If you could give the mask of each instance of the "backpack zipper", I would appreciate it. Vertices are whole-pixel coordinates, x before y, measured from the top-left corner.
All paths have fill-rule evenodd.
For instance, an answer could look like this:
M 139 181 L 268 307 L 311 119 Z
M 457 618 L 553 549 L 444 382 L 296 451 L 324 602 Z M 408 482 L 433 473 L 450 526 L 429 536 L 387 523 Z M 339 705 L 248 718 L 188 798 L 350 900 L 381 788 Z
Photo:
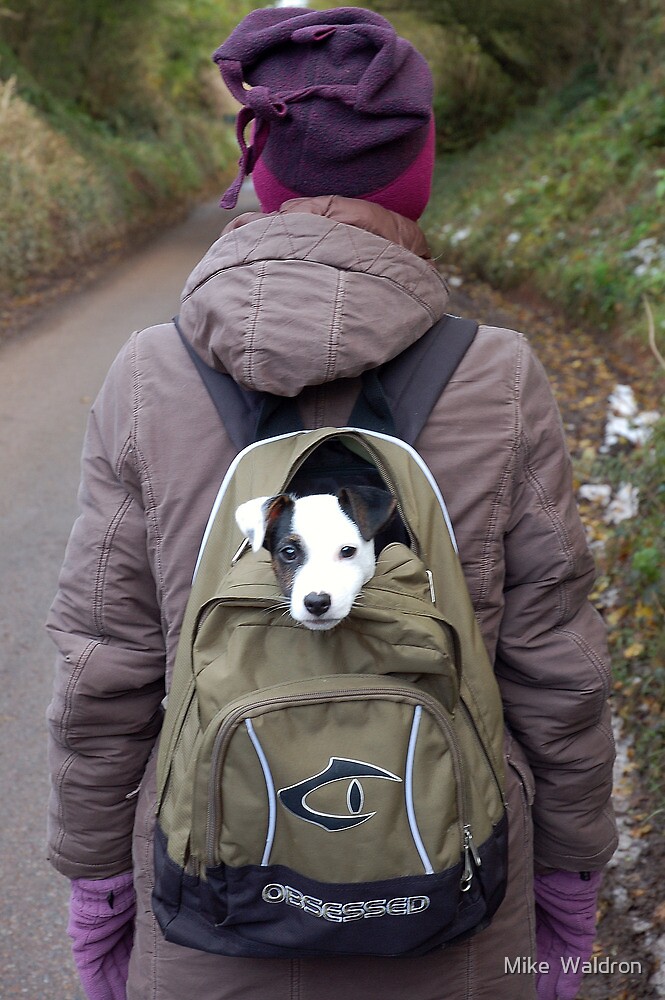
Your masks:
M 464 824 L 463 829 L 464 870 L 461 882 L 461 891 L 465 892 L 469 891 L 474 874 L 474 869 L 471 861 L 472 857 L 477 868 L 481 867 L 482 861 L 476 848 L 471 829 L 470 824 Z
M 376 450 L 365 438 L 364 442 L 353 428 L 349 429 L 339 428 L 339 437 L 347 436 L 359 441 L 362 447 L 368 454 L 377 470 L 395 499 L 397 512 L 400 516 L 409 536 L 412 549 L 416 554 L 420 555 L 420 545 L 404 513 L 399 494 L 393 479 Z M 289 478 L 283 483 L 282 491 L 286 490 L 289 484 L 303 465 L 316 450 L 322 442 L 319 441 L 307 451 L 302 454 L 290 470 Z M 404 444 L 398 439 L 394 439 L 397 443 Z
M 476 851 L 469 822 L 468 791 L 463 776 L 460 750 L 455 731 L 450 720 L 435 699 L 407 688 L 393 687 L 368 687 L 356 689 L 342 688 L 336 690 L 295 695 L 272 696 L 240 705 L 224 718 L 215 737 L 211 754 L 211 769 L 208 786 L 208 805 L 205 842 L 206 846 L 207 865 L 215 865 L 214 846 L 220 819 L 220 803 L 217 790 L 221 765 L 235 730 L 241 720 L 257 710 L 264 710 L 310 704 L 323 700 L 328 701 L 340 701 L 360 698 L 385 699 L 387 692 L 399 696 L 400 700 L 424 707 L 445 733 L 451 753 L 455 779 L 461 852 L 466 862 L 461 882 L 463 891 L 468 891 L 473 875 L 469 854 L 480 867 L 480 858 Z

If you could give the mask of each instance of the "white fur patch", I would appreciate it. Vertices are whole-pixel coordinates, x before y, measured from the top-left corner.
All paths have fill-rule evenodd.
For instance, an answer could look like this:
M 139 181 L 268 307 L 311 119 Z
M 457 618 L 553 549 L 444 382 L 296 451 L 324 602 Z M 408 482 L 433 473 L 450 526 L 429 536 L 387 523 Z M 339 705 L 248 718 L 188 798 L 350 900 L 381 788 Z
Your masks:
M 247 501 L 238 507 L 235 514 L 237 524 L 250 543 L 253 551 L 256 552 L 262 547 L 265 534 L 266 522 L 264 506 L 270 498 L 265 496 Z
M 291 595 L 291 613 L 294 619 L 314 629 L 330 629 L 348 614 L 363 585 L 372 577 L 375 567 L 374 542 L 363 539 L 357 526 L 341 509 L 335 496 L 321 494 L 300 498 L 296 501 L 292 523 L 293 532 L 300 538 L 306 553 L 305 561 L 296 574 Z M 331 608 L 319 619 L 305 608 L 304 599 L 309 593 L 330 595 Z M 357 549 L 353 557 L 345 558 L 341 553 L 346 546 Z

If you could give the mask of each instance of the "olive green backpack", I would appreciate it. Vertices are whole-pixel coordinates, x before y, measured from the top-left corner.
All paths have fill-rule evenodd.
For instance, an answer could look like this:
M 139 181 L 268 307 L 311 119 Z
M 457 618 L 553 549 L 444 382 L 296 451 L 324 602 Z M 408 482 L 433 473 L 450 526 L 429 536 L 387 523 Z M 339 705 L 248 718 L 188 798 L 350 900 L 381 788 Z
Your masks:
M 154 909 L 166 938 L 179 944 L 229 956 L 292 957 L 315 955 L 417 955 L 459 940 L 488 925 L 505 893 L 507 826 L 503 792 L 501 700 L 466 587 L 445 506 L 431 474 L 414 448 L 395 437 L 358 428 L 291 432 L 248 445 L 229 468 L 211 515 L 184 619 L 159 750 Z M 394 495 L 407 540 L 390 544 L 379 553 L 375 573 L 347 618 L 331 631 L 310 631 L 286 615 L 267 550 L 252 552 L 235 523 L 235 509 L 249 498 L 281 494 L 332 453 L 344 467 L 370 470 Z

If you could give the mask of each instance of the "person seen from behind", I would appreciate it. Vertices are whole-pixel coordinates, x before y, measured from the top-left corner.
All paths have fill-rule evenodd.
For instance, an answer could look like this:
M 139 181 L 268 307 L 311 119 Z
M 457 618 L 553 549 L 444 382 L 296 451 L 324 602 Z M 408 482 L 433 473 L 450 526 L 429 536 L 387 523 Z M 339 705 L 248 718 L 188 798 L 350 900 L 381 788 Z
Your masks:
M 576 508 L 560 418 L 543 368 L 520 332 L 482 325 L 416 442 L 449 507 L 472 601 L 501 690 L 505 716 L 506 799 L 509 824 L 508 888 L 491 925 L 457 944 L 417 957 L 386 959 L 366 956 L 259 959 L 215 955 L 166 942 L 152 912 L 156 747 L 182 619 L 200 543 L 217 488 L 236 453 L 172 322 L 133 333 L 116 359 L 93 406 L 83 449 L 79 508 L 47 625 L 58 652 L 50 719 L 49 857 L 52 865 L 72 882 L 68 935 L 88 1000 L 228 1000 L 463 1000 L 574 1000 L 594 939 L 597 894 L 604 867 L 617 845 L 611 798 L 613 747 L 608 706 L 609 672 L 603 623 L 589 602 L 595 571 Z M 380 15 L 358 7 L 320 11 L 288 7 L 253 10 L 213 55 L 227 85 L 239 103 L 240 171 L 221 204 L 233 209 L 243 181 L 251 176 L 262 211 L 234 218 L 193 271 L 182 293 L 180 325 L 189 344 L 205 363 L 230 375 L 246 390 L 296 398 L 305 428 L 346 425 L 364 372 L 400 354 L 446 312 L 449 293 L 418 224 L 429 198 L 435 145 L 431 74 L 423 57 Z

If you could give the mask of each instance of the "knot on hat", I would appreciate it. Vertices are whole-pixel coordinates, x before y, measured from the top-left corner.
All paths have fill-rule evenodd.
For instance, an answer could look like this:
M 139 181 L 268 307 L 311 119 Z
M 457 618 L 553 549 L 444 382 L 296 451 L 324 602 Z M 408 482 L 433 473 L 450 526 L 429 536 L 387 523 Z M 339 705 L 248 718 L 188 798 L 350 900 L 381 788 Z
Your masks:
M 269 121 L 283 118 L 287 113 L 287 105 L 288 95 L 274 96 L 266 86 L 255 86 L 248 90 L 243 89 L 245 106 L 253 112 L 252 117 L 261 117 Z
M 236 179 L 224 195 L 220 203 L 221 208 L 233 208 L 237 202 L 240 190 L 245 179 L 252 171 L 267 141 L 270 121 L 282 119 L 288 112 L 286 100 L 272 96 L 268 87 L 256 86 L 247 91 L 242 88 L 245 99 L 245 104 L 238 113 L 236 120 L 236 137 L 241 153 L 238 163 L 239 171 Z M 245 139 L 246 128 L 255 118 L 257 121 L 252 144 L 248 146 Z M 242 82 L 242 68 L 239 63 L 232 77 Z

